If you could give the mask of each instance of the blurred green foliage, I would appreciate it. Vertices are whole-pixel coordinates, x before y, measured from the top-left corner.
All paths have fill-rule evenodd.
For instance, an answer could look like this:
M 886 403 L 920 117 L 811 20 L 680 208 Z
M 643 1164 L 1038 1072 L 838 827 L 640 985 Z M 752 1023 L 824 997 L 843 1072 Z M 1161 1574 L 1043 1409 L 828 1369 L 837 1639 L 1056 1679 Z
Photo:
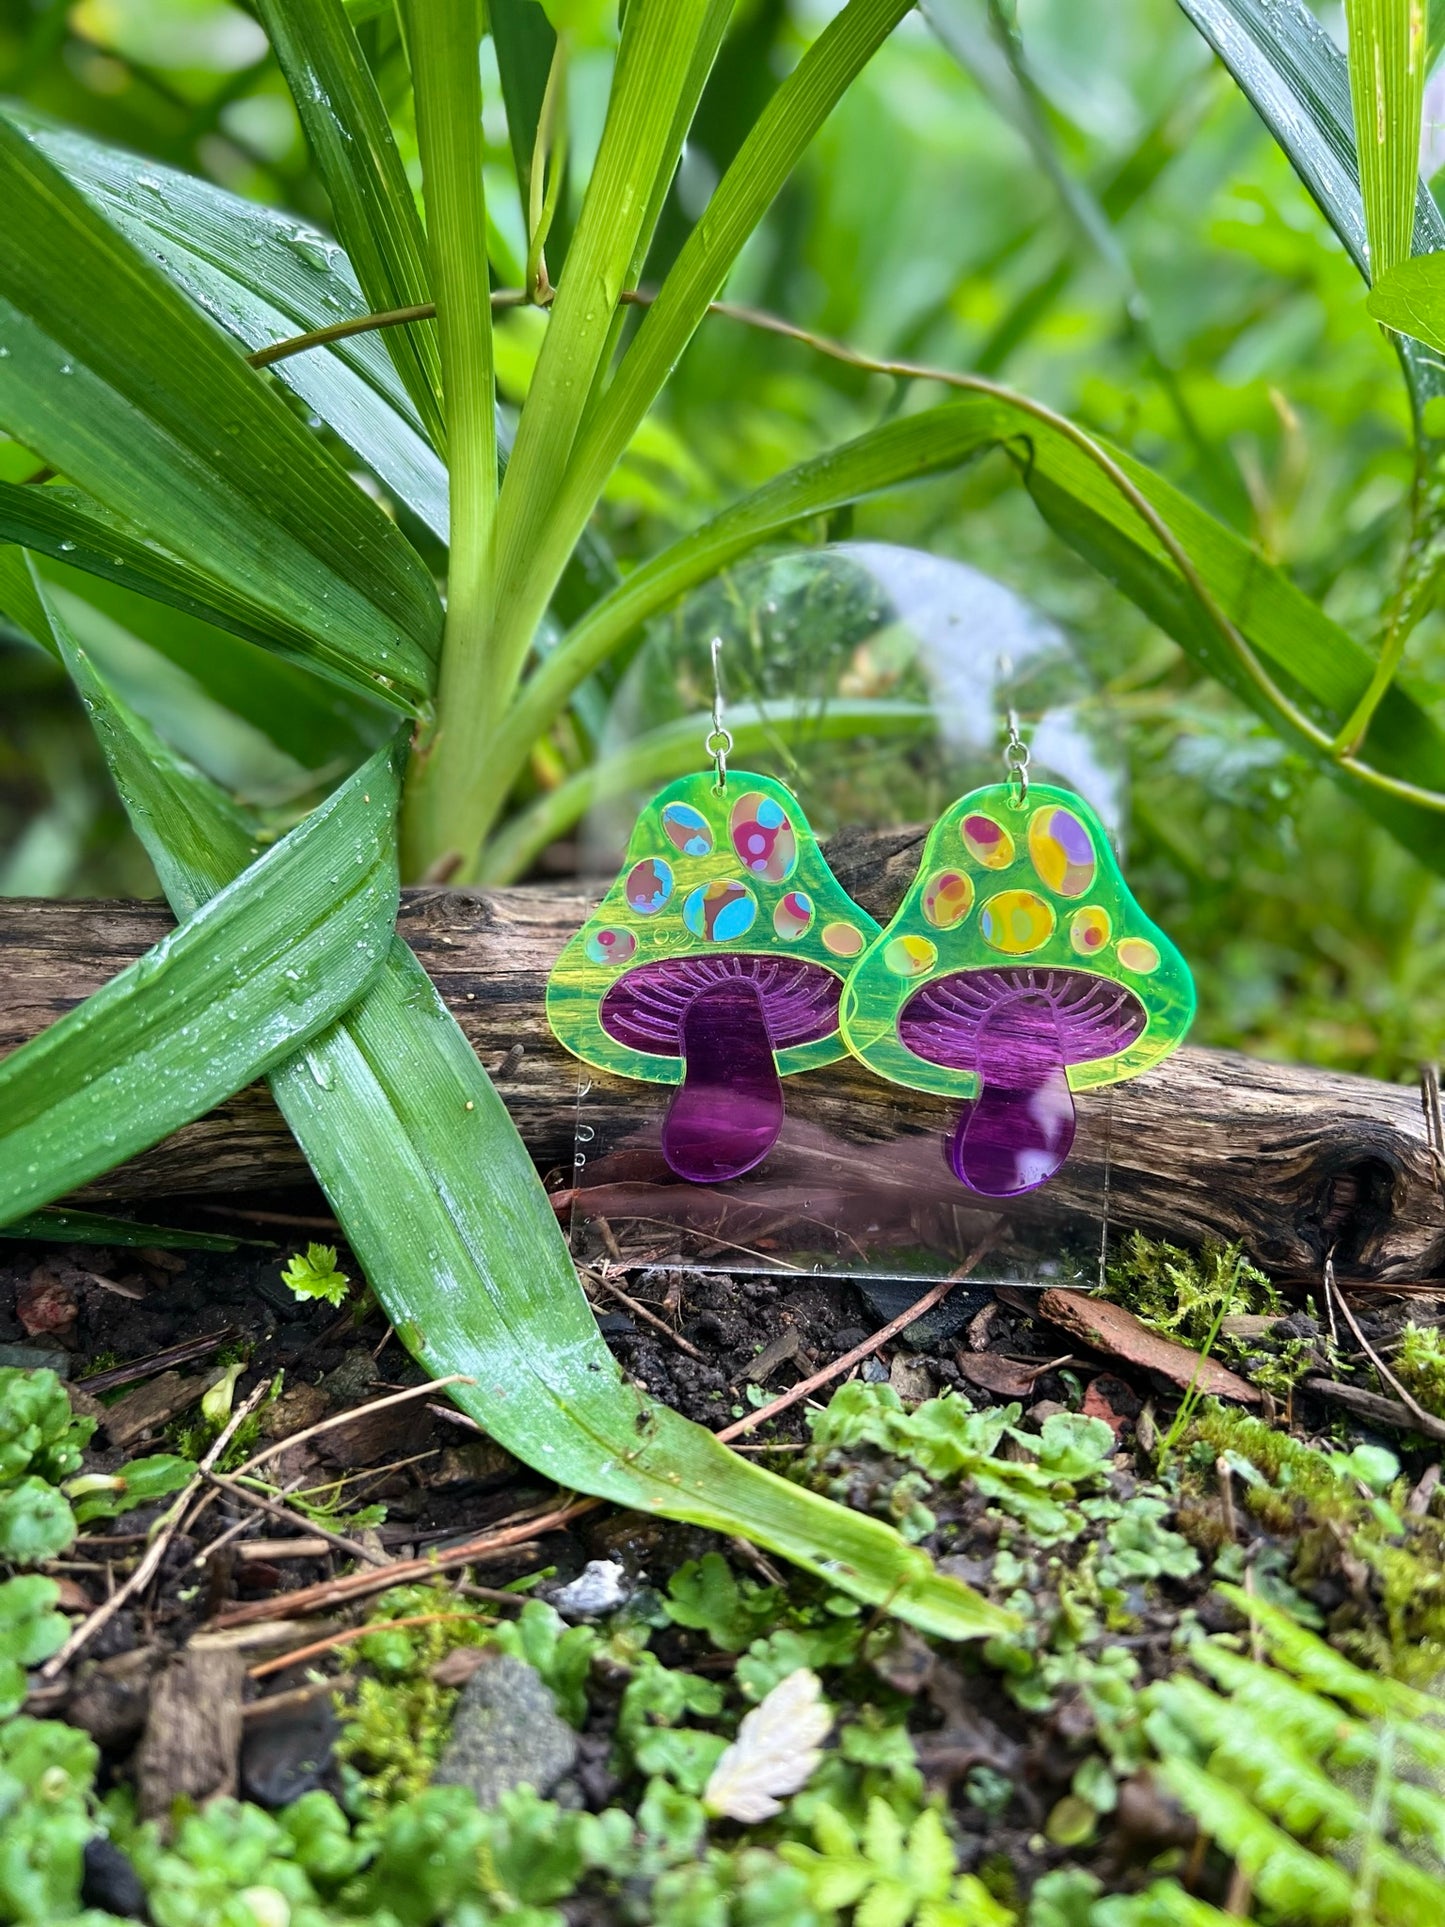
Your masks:
M 844 100 L 744 256 L 728 292 L 866 348 L 990 374 L 1041 398 L 1125 446 L 1257 542 L 1336 618 L 1373 646 L 1389 590 L 1411 466 L 1406 402 L 1392 350 L 1364 312 L 1357 275 L 1277 148 L 1172 0 L 1020 0 L 1017 12 L 1036 124 L 1023 130 L 1005 66 L 980 82 L 911 14 Z M 1137 891 L 1191 957 L 1201 988 L 1197 1039 L 1401 1078 L 1445 1050 L 1445 1002 L 1433 990 L 1445 960 L 1445 887 L 1235 703 L 1047 531 L 996 455 L 966 474 L 865 505 L 829 534 L 903 543 L 965 560 L 1025 593 L 1067 630 L 1123 734 L 1130 771 L 1128 858 Z M 329 213 L 279 73 L 249 12 L 214 0 L 0 0 L 0 91 L 66 122 L 326 225 Z M 602 528 L 622 566 L 792 461 L 872 425 L 904 404 L 896 384 L 820 360 L 805 349 L 714 319 L 691 346 L 664 404 L 609 488 Z M 59 672 L 21 644 L 0 638 L 0 892 L 83 895 L 155 889 L 109 790 L 89 731 Z M 764 97 L 831 9 L 820 0 L 741 0 L 643 279 L 655 283 Z M 525 251 L 504 111 L 494 72 L 484 73 L 494 257 Z M 416 175 L 404 66 L 391 7 L 350 5 Z M 599 126 L 608 54 L 582 50 L 571 78 L 574 180 L 584 178 Z M 1411 637 L 1405 680 L 1432 709 L 1445 697 L 1445 634 L 1437 611 Z M 498 352 L 504 390 L 526 379 L 541 317 L 523 312 L 504 323 Z M 0 446 L 0 474 L 19 480 L 21 452 Z M 1086 184 L 1101 215 L 1082 214 L 1068 183 Z

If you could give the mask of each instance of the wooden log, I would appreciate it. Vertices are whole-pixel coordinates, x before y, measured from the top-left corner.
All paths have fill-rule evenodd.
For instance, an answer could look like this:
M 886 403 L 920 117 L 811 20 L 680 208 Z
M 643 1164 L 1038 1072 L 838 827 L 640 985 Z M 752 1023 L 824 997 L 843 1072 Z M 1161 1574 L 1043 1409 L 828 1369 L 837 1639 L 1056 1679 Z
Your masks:
M 1330 1251 L 1341 1279 L 1380 1284 L 1445 1279 L 1445 1162 L 1435 1147 L 1419 1089 L 1188 1046 L 1144 1077 L 1080 1099 L 1080 1129 L 1069 1164 L 1030 1206 L 1042 1223 L 1096 1210 L 1107 1193 L 1110 1221 L 1190 1244 L 1208 1236 L 1242 1240 L 1251 1255 L 1279 1276 L 1315 1282 Z M 558 949 L 588 915 L 589 893 L 573 884 L 406 892 L 398 924 L 491 1073 L 537 1165 L 555 1186 L 571 1181 L 577 1113 L 578 1067 L 549 1035 L 542 1004 L 546 977 Z M 164 906 L 129 902 L 0 900 L 0 1054 L 18 1046 L 142 953 L 172 925 Z M 885 1085 L 851 1061 L 788 1082 L 789 1108 L 805 1109 L 810 1139 L 800 1127 L 796 1185 L 816 1190 L 819 1171 L 807 1145 L 824 1140 L 852 1151 L 856 1198 L 891 1182 L 941 1210 L 957 1204 L 957 1188 L 937 1179 L 936 1139 L 955 1115 L 947 1101 Z M 305 1162 L 262 1086 L 248 1090 L 87 1189 L 84 1203 L 230 1191 L 301 1180 Z M 916 865 L 921 833 L 840 834 L 827 851 L 843 885 L 877 916 L 891 914 Z M 869 1147 L 892 1147 L 907 1133 L 925 1147 L 916 1164 L 898 1163 L 890 1180 Z M 615 1159 L 623 1199 L 635 1193 L 636 1161 Z M 658 1087 L 629 1086 L 629 1103 L 658 1102 Z

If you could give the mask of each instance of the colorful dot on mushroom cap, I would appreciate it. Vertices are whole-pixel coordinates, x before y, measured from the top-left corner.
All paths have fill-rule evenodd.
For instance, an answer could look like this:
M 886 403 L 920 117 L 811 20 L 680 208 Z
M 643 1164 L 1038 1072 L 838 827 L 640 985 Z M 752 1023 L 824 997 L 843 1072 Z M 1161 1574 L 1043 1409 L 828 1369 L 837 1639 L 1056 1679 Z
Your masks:
M 699 886 L 690 893 L 684 904 L 684 922 L 694 934 L 715 942 L 727 942 L 743 935 L 751 928 L 757 913 L 757 901 L 751 890 L 737 880 L 716 880 Z
M 936 962 L 938 954 L 936 946 L 926 938 L 910 935 L 902 935 L 893 939 L 884 946 L 882 955 L 885 966 L 891 973 L 903 977 L 916 977 L 931 969 Z
M 637 938 L 628 931 L 609 927 L 598 930 L 588 937 L 585 944 L 586 956 L 593 962 L 619 966 L 630 960 L 637 950 Z
M 1051 906 L 1035 893 L 1023 890 L 1008 890 L 997 894 L 986 901 L 979 912 L 979 928 L 985 942 L 998 951 L 1013 955 L 1027 954 L 1042 947 L 1052 935 L 1055 925 L 1055 915 Z
M 971 814 L 964 817 L 960 827 L 961 838 L 967 851 L 977 862 L 986 868 L 996 870 L 1007 868 L 1014 861 L 1015 850 L 1014 841 L 1009 831 L 989 817 L 981 814 Z
M 1151 974 L 1158 969 L 1160 962 L 1159 950 L 1151 943 L 1141 938 L 1125 938 L 1119 942 L 1116 953 L 1120 964 L 1126 969 L 1136 974 L 1145 975 Z
M 851 957 L 859 955 L 864 947 L 863 934 L 857 927 L 846 922 L 836 921 L 825 926 L 821 934 L 822 944 L 832 954 L 839 957 Z
M 691 856 L 709 855 L 714 846 L 713 832 L 707 820 L 701 812 L 686 803 L 675 802 L 664 806 L 661 812 L 661 822 L 664 833 L 672 844 L 683 854 Z
M 1052 891 L 1067 897 L 1080 897 L 1092 886 L 1097 862 L 1089 834 L 1078 818 L 1066 809 L 1053 805 L 1047 805 L 1035 811 L 1030 821 L 1028 837 L 1029 853 L 1037 874 Z
M 938 929 L 954 928 L 968 913 L 974 900 L 973 884 L 967 876 L 957 871 L 945 870 L 934 875 L 926 885 L 922 897 L 922 910 L 927 920 Z
M 770 882 L 781 881 L 791 874 L 797 859 L 797 838 L 786 812 L 774 799 L 759 792 L 748 792 L 739 798 L 731 813 L 730 832 L 734 850 L 744 865 L 753 875 Z
M 624 887 L 624 894 L 630 907 L 640 915 L 652 915 L 661 910 L 671 896 L 673 888 L 673 874 L 669 865 L 660 859 L 644 859 L 633 866 L 629 872 Z
M 813 918 L 813 902 L 805 892 L 793 891 L 785 894 L 778 903 L 773 914 L 773 924 L 776 935 L 784 941 L 794 941 L 805 933 Z
M 1073 914 L 1069 921 L 1069 936 L 1072 949 L 1081 956 L 1095 955 L 1102 951 L 1109 941 L 1112 931 L 1112 921 L 1107 911 L 1099 906 L 1087 906 Z

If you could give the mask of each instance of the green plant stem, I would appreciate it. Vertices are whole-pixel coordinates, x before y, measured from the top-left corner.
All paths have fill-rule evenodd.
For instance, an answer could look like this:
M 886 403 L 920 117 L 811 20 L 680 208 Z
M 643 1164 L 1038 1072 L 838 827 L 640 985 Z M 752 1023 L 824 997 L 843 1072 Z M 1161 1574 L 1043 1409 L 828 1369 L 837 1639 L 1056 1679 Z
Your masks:
M 528 216 L 529 239 L 524 280 L 529 296 L 538 303 L 551 299 L 551 286 L 547 276 L 544 248 L 558 207 L 567 158 L 566 80 L 571 39 L 565 31 L 557 35 L 539 117 L 529 179 Z
M 484 190 L 479 61 L 480 18 L 477 0 L 404 0 L 413 73 L 432 274 L 436 293 L 449 454 L 450 544 L 447 605 L 435 719 L 408 772 L 403 811 L 403 861 L 410 875 L 420 875 L 454 848 L 474 764 L 475 746 L 495 730 L 488 659 L 494 590 L 498 480 L 494 371 Z
M 1177 534 L 1116 459 L 1075 422 L 1003 384 L 927 364 L 877 358 L 754 307 L 712 300 L 706 312 L 778 335 L 860 370 L 904 380 L 932 381 L 958 392 L 993 398 L 1065 438 L 1101 472 L 1156 540 L 1246 678 L 1278 721 L 1321 757 L 1380 793 L 1445 814 L 1445 793 L 1397 778 L 1368 764 L 1300 708 L 1280 686 L 1206 584 Z M 487 805 L 478 815 L 485 837 L 536 737 L 558 714 L 574 690 L 623 637 L 690 585 L 694 574 L 650 564 L 589 613 L 534 674 L 505 713 L 498 738 L 478 751 L 476 761 L 486 772 L 476 789 Z M 314 336 L 299 336 L 265 351 L 274 359 L 318 345 Z M 647 306 L 656 298 L 645 290 L 627 290 L 617 297 L 623 303 Z M 364 328 L 364 318 L 342 325 L 351 334 Z M 526 295 L 510 290 L 506 297 L 513 305 Z M 383 326 L 401 318 L 389 314 L 377 318 Z

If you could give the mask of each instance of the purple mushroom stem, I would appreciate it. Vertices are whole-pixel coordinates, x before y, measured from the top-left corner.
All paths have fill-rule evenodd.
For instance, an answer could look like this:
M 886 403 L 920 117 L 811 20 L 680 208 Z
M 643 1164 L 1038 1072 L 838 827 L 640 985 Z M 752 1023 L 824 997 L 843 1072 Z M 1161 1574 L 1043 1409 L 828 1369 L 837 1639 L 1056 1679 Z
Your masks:
M 781 1131 L 784 1115 L 782 1091 L 762 998 L 754 983 L 736 978 L 699 993 L 686 1007 L 681 1026 L 681 1053 L 685 1063 L 684 1080 L 672 1100 L 662 1131 L 662 1148 L 669 1167 L 681 1178 L 698 1183 L 713 1183 L 744 1175 L 767 1156 Z
M 776 1052 L 830 1035 L 836 1028 L 840 983 L 831 971 L 803 960 L 740 954 L 657 959 L 633 968 L 609 989 L 600 1008 L 601 1023 L 614 1039 L 648 1055 L 681 1057 L 684 1075 L 662 1128 L 662 1150 L 675 1175 L 692 1183 L 718 1183 L 746 1175 L 768 1155 L 783 1128 L 784 1108 Z
M 1054 1008 L 1047 998 L 1026 994 L 1004 1003 L 980 1024 L 976 1047 L 976 1067 L 982 1084 L 978 1100 L 964 1110 L 950 1144 L 950 1163 L 958 1180 L 974 1191 L 991 1196 L 1009 1196 L 1035 1189 L 1054 1175 L 1069 1154 L 1075 1133 L 1075 1109 L 1065 1066 L 1065 1045 Z
M 926 985 L 909 999 L 898 1019 L 900 1040 L 919 1057 L 951 1069 L 974 1071 L 981 1085 L 977 1099 L 965 1107 L 949 1147 L 950 1165 L 962 1184 L 978 1194 L 997 1197 L 1017 1196 L 1048 1182 L 1067 1158 L 1075 1135 L 1075 1113 L 1067 1067 L 1115 1055 L 1141 1034 L 1147 1020 L 1143 1005 L 1124 985 L 1086 971 L 1018 966 L 958 972 Z

